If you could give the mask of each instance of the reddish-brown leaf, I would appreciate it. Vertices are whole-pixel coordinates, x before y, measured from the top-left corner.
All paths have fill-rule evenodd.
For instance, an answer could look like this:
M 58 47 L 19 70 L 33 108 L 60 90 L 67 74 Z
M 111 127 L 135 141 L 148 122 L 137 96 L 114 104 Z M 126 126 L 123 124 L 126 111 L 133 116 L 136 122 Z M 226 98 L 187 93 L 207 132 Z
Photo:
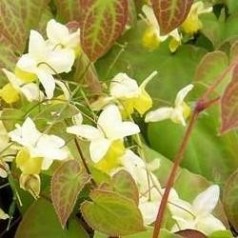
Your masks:
M 56 171 L 52 178 L 51 185 L 51 196 L 55 210 L 62 225 L 63 229 L 73 209 L 77 199 L 78 195 L 82 189 L 89 180 L 90 178 L 88 174 L 84 171 L 76 160 L 70 160 L 61 165 Z
M 127 21 L 128 13 L 128 0 L 80 0 L 81 11 L 80 24 L 81 33 L 80 35 L 82 48 L 88 56 L 91 61 L 94 61 L 100 57 L 112 46 L 114 42 L 121 34 L 124 30 Z
M 193 0 L 151 0 L 153 9 L 160 26 L 161 33 L 163 34 L 167 34 L 180 25 L 184 21 L 188 14 L 190 9 L 193 2 Z
M 232 79 L 230 83 L 227 86 L 221 98 L 221 125 L 220 132 L 223 133 L 227 132 L 230 130 L 238 127 L 238 63 L 234 68 L 232 74 Z
M 185 238 L 204 238 L 208 237 L 206 236 L 202 233 L 199 231 L 190 229 L 186 229 L 186 230 L 179 231 L 174 234 L 179 234 L 181 236 Z

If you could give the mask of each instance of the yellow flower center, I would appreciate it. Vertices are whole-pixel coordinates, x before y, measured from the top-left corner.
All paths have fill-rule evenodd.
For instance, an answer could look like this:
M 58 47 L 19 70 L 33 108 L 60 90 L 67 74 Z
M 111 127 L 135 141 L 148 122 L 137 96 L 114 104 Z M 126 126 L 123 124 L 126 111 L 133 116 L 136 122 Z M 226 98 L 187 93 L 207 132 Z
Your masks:
M 21 70 L 20 68 L 16 67 L 15 69 L 15 73 L 16 77 L 20 79 L 25 83 L 29 83 L 34 81 L 38 78 L 37 77 L 35 74 Z
M 5 85 L 0 91 L 0 96 L 6 103 L 11 104 L 17 102 L 20 98 L 18 91 L 9 83 Z
M 109 149 L 106 154 L 101 161 L 99 161 L 96 165 L 97 168 L 107 173 L 109 173 L 111 170 L 116 168 L 119 167 L 120 163 L 120 157 L 124 154 L 125 150 L 125 148 L 122 140 L 117 140 L 115 141 L 114 141 Z
M 150 50 L 154 50 L 159 47 L 160 43 L 160 42 L 155 32 L 152 27 L 150 27 L 144 32 L 142 40 L 142 45 L 146 48 Z
M 16 164 L 19 169 L 23 172 L 21 173 L 28 174 L 38 174 L 40 173 L 43 160 L 42 158 L 36 157 L 32 158 L 30 155 L 29 151 L 25 148 L 22 148 L 18 153 L 16 157 Z

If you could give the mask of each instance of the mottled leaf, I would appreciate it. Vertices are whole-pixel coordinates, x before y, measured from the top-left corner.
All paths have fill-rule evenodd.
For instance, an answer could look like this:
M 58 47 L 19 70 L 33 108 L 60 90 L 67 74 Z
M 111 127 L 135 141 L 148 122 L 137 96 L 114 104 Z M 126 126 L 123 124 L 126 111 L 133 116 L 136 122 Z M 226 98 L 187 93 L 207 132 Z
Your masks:
M 163 34 L 167 34 L 180 25 L 186 18 L 193 2 L 193 0 L 169 0 L 171 1 L 165 0 L 151 0 L 153 9 L 160 26 L 161 32 Z
M 176 232 L 175 234 L 179 234 L 181 236 L 185 238 L 204 238 L 208 237 L 206 236 L 202 233 L 199 231 L 188 229 L 186 230 L 184 230 Z
M 230 222 L 236 231 L 238 232 L 238 208 L 237 210 L 238 204 L 238 170 L 236 170 L 228 179 L 225 184 L 224 189 L 223 196 L 223 200 L 224 208 L 226 212 L 228 218 Z
M 78 21 L 80 16 L 80 4 L 79 0 L 55 0 L 55 2 L 57 10 L 57 17 L 61 20 L 65 22 L 74 21 Z
M 51 185 L 51 196 L 53 203 L 55 209 L 63 229 L 73 209 L 77 199 L 78 195 L 82 189 L 89 180 L 90 177 L 88 175 L 80 166 L 78 162 L 74 160 L 71 160 L 66 162 L 59 167 L 56 171 L 52 178 Z
M 212 51 L 214 52 L 210 52 L 205 55 L 204 56 L 198 65 L 196 69 L 194 80 L 197 81 L 199 81 L 205 84 L 211 84 L 216 78 L 228 65 L 229 61 L 227 56 L 224 52 L 220 51 Z
M 134 180 L 130 174 L 126 171 L 124 170 L 122 170 L 118 172 L 112 177 L 113 188 L 114 186 L 114 191 L 115 191 L 133 200 L 138 206 L 139 200 L 139 195 L 137 186 Z
M 22 220 L 18 228 L 16 233 L 15 238 L 43 238 L 41 237 L 60 238 L 89 238 L 89 235 L 87 233 L 77 220 L 75 219 L 70 220 L 69 225 L 68 223 L 67 229 L 63 230 L 58 220 L 53 207 L 50 202 L 42 198 L 41 198 L 34 202 L 24 215 Z
M 231 82 L 228 84 L 221 98 L 221 125 L 220 132 L 223 133 L 227 132 L 237 127 L 238 127 L 238 65 L 236 65 L 233 70 Z
M 80 37 L 82 46 L 85 52 L 88 56 L 91 61 L 94 61 L 104 54 L 112 45 L 115 41 L 121 34 L 124 30 L 128 15 L 128 4 L 127 0 L 80 0 L 80 6 L 82 6 L 81 16 L 80 23 L 81 32 Z
M 132 200 L 118 194 L 114 192 L 99 190 L 93 190 L 90 195 L 91 201 L 86 201 L 81 205 L 81 209 L 83 216 L 86 221 L 93 229 L 101 232 L 106 234 L 110 236 L 116 236 L 127 235 L 135 233 L 144 230 L 142 216 L 136 204 Z

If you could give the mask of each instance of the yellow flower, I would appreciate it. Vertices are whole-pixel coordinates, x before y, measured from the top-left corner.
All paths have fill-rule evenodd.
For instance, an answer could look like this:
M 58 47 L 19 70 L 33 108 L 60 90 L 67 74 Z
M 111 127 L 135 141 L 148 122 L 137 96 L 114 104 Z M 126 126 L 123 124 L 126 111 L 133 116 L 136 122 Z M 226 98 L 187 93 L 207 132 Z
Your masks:
M 199 31 L 202 27 L 202 23 L 199 18 L 199 15 L 202 14 L 212 12 L 212 7 L 204 7 L 204 3 L 201 1 L 197 1 L 199 2 L 194 3 L 191 8 L 189 13 L 186 19 L 181 26 L 182 30 L 186 33 L 192 35 Z

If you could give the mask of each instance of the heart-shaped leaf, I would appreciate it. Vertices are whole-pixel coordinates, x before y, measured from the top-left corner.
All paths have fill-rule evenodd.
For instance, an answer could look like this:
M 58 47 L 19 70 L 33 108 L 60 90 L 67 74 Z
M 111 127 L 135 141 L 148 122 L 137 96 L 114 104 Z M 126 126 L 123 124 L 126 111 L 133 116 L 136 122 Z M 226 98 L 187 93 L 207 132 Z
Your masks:
M 118 236 L 127 235 L 142 231 L 144 230 L 142 216 L 139 210 L 134 201 L 118 194 L 118 193 L 102 190 L 95 190 L 91 192 L 90 197 L 92 201 L 86 201 L 81 205 L 81 209 L 83 216 L 86 221 L 93 229 L 101 232 L 106 234 L 110 236 Z
M 80 0 L 81 12 L 80 26 L 81 32 L 80 36 L 81 40 L 82 47 L 88 56 L 91 61 L 94 61 L 105 53 L 112 45 L 116 39 L 120 36 L 124 29 L 127 21 L 128 13 L 128 0 Z
M 139 200 L 139 194 L 137 186 L 134 180 L 130 174 L 126 171 L 125 170 L 121 170 L 115 174 L 112 178 L 113 187 L 115 191 L 133 200 L 138 206 Z
M 161 32 L 161 33 L 166 34 L 167 34 L 177 27 L 184 21 L 188 14 L 190 9 L 193 2 L 193 0 L 169 0 L 171 1 L 165 0 L 152 0 L 152 6 L 155 14 L 160 26 Z
M 232 74 L 232 79 L 230 83 L 227 86 L 221 99 L 221 125 L 220 132 L 223 133 L 228 132 L 228 131 L 238 127 L 238 63 L 234 68 Z
M 73 209 L 77 199 L 78 195 L 82 189 L 89 180 L 90 178 L 88 174 L 80 167 L 79 163 L 75 160 L 70 160 L 61 165 L 56 171 L 52 178 L 51 185 L 51 196 L 53 204 L 63 229 Z

